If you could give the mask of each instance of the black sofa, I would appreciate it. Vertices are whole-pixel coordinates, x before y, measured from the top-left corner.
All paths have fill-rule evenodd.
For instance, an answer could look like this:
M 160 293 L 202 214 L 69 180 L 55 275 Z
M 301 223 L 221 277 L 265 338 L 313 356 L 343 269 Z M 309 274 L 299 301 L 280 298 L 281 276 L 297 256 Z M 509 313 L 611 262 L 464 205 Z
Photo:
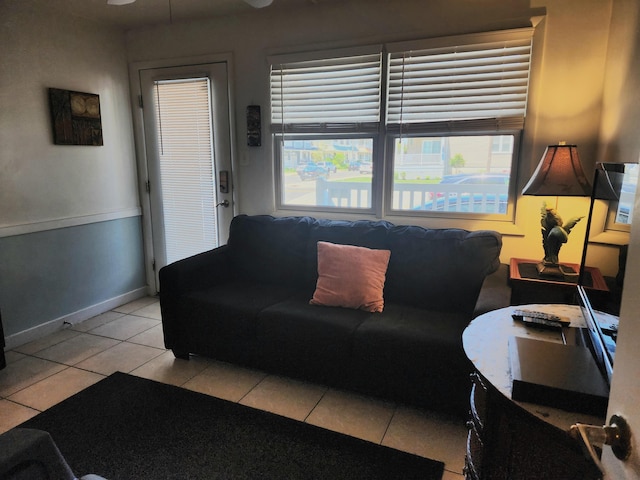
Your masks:
M 196 354 L 428 408 L 465 415 L 468 409 L 471 365 L 463 352 L 461 334 L 471 319 L 485 277 L 497 269 L 502 242 L 500 234 L 492 231 L 469 232 L 461 229 L 427 229 L 416 226 L 397 226 L 385 221 L 340 221 L 298 217 L 240 216 L 232 221 L 228 243 L 216 249 L 170 264 L 160 270 L 160 298 L 165 344 L 179 358 L 189 358 L 189 354 Z M 384 310 L 379 314 L 356 309 L 310 305 L 318 277 L 317 241 L 391 251 L 384 287 Z

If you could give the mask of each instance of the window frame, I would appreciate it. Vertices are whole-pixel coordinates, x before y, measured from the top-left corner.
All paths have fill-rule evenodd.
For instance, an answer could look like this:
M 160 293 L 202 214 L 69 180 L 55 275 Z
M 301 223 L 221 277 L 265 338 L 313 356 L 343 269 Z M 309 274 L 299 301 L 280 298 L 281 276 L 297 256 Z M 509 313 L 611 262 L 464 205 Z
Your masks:
M 622 232 L 626 234 L 630 234 L 631 228 L 631 223 L 623 223 L 617 222 L 618 215 L 618 211 L 622 202 L 622 197 L 625 196 L 625 203 L 631 204 L 628 214 L 631 218 L 633 216 L 634 202 L 636 190 L 638 186 L 637 178 L 639 177 L 640 169 L 640 165 L 630 162 L 629 161 L 629 166 L 634 165 L 636 181 L 633 183 L 636 188 L 633 192 L 627 193 L 621 192 L 619 199 L 608 201 L 606 220 L 604 228 L 604 231 L 618 232 Z
M 378 193 L 375 187 L 375 175 L 372 175 L 371 184 L 371 205 L 367 208 L 341 207 L 331 207 L 319 205 L 301 205 L 284 203 L 284 196 L 285 192 L 283 182 L 284 168 L 282 156 L 282 150 L 283 136 L 285 141 L 294 139 L 306 141 L 321 140 L 362 139 L 372 139 L 372 160 L 375 165 L 375 160 L 379 147 L 379 138 L 378 134 L 360 132 L 336 134 L 338 133 L 301 133 L 291 134 L 273 133 L 273 142 L 275 173 L 276 199 L 276 209 L 286 211 L 305 211 L 327 213 L 325 212 L 348 213 L 374 214 Z
M 509 30 L 462 35 L 350 48 L 270 56 L 269 61 L 270 66 L 275 65 L 274 60 L 278 59 L 280 63 L 337 58 L 350 55 L 369 54 L 379 47 L 381 56 L 380 115 L 377 132 L 373 131 L 371 124 L 346 126 L 312 124 L 288 130 L 285 123 L 271 125 L 274 155 L 276 209 L 333 213 L 350 213 L 373 214 L 377 217 L 396 216 L 445 219 L 475 219 L 514 223 L 517 182 L 517 170 L 525 125 L 526 112 L 520 117 L 497 117 L 493 119 L 472 119 L 402 124 L 387 124 L 389 93 L 390 56 L 401 51 L 437 48 L 449 48 L 460 43 L 471 45 L 528 38 L 529 46 L 527 88 L 524 103 L 525 112 L 528 105 L 530 87 L 534 28 L 529 27 Z M 394 147 L 396 139 L 405 136 L 419 137 L 480 136 L 513 135 L 507 204 L 507 213 L 439 212 L 425 210 L 411 211 L 393 208 L 394 176 Z M 281 156 L 281 135 L 299 140 L 354 138 L 371 138 L 373 142 L 372 162 L 374 171 L 371 181 L 371 207 L 366 209 L 346 207 L 294 205 L 284 202 L 285 193 L 283 182 L 284 165 Z
M 509 183 L 507 191 L 507 208 L 505 213 L 454 212 L 448 211 L 413 210 L 393 209 L 394 181 L 394 154 L 395 140 L 401 136 L 399 132 L 387 133 L 387 141 L 386 154 L 389 159 L 386 166 L 385 175 L 389 180 L 384 184 L 384 211 L 386 216 L 393 217 L 406 217 L 456 219 L 485 220 L 500 222 L 513 222 L 515 218 L 516 183 L 518 158 L 523 130 L 513 130 L 509 131 L 502 131 L 498 133 L 484 132 L 456 132 L 456 134 L 444 135 L 450 137 L 457 136 L 480 136 L 503 135 L 513 135 L 514 147 L 512 152 Z M 418 138 L 435 137 L 444 138 L 443 135 L 437 135 L 432 132 L 421 134 L 417 132 L 411 132 L 410 136 Z M 402 135 L 407 137 L 410 135 Z
M 499 147 L 497 150 L 493 148 L 494 144 L 492 142 L 492 153 L 495 154 L 503 154 L 512 153 L 513 155 L 514 147 L 514 142 L 512 141 L 507 145 L 506 143 L 500 140 L 498 143 L 498 147 Z M 499 135 L 495 135 L 495 136 L 500 138 L 509 136 L 511 135 L 507 135 L 501 134 Z M 508 146 L 510 150 L 511 151 L 506 151 L 505 152 L 504 147 Z

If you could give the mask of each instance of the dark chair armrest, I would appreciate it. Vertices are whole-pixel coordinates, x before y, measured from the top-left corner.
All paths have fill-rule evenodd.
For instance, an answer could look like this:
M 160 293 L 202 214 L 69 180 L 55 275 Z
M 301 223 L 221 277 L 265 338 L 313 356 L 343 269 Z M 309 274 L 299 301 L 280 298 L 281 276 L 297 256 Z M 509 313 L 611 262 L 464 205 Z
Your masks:
M 74 480 L 76 478 L 48 432 L 34 429 L 15 428 L 0 435 L 0 478 L 7 479 L 15 478 L 46 479 Z

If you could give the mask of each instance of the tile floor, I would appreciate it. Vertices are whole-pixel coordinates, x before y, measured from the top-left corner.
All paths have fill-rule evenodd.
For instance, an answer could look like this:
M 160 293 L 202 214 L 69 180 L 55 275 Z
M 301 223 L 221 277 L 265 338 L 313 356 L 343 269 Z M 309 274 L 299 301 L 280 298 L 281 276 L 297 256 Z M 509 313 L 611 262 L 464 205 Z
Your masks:
M 444 480 L 461 480 L 464 461 L 466 429 L 462 422 L 444 416 L 346 392 L 195 356 L 189 361 L 175 359 L 172 353 L 164 349 L 158 298 L 145 297 L 38 340 L 6 352 L 8 367 L 0 371 L 0 433 L 10 429 L 116 371 L 120 371 L 193 390 L 316 425 L 373 442 L 445 462 Z

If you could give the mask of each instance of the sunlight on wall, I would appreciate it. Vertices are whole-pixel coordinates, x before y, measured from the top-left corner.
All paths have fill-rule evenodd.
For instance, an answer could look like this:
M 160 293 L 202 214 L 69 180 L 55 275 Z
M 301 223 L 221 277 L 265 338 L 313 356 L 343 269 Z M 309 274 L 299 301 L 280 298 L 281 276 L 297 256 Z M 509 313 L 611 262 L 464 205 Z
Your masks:
M 600 132 L 601 144 L 598 157 L 604 161 L 630 162 L 637 161 L 637 157 L 627 158 L 626 151 L 637 152 L 637 146 L 628 149 L 615 144 L 621 133 L 637 126 L 630 127 L 624 120 L 628 118 L 619 112 L 636 108 L 638 101 L 633 102 L 633 96 L 630 100 L 627 92 L 637 90 L 637 84 L 634 88 L 631 82 L 638 82 L 634 70 L 637 66 L 637 55 L 638 41 L 629 41 L 639 35 L 637 26 L 640 15 L 638 8 L 629 3 L 620 2 L 616 14 L 612 22 L 611 36 L 609 42 L 611 53 L 606 60 L 605 91 L 603 97 L 603 113 Z
M 539 2 L 548 9 L 544 27 L 545 31 L 542 53 L 543 59 L 538 73 L 537 98 L 532 99 L 530 113 L 536 122 L 536 151 L 561 140 L 578 145 L 586 171 L 590 172 L 596 160 L 596 149 L 600 118 L 609 23 L 611 3 L 597 0 L 586 0 L 581 2 Z

